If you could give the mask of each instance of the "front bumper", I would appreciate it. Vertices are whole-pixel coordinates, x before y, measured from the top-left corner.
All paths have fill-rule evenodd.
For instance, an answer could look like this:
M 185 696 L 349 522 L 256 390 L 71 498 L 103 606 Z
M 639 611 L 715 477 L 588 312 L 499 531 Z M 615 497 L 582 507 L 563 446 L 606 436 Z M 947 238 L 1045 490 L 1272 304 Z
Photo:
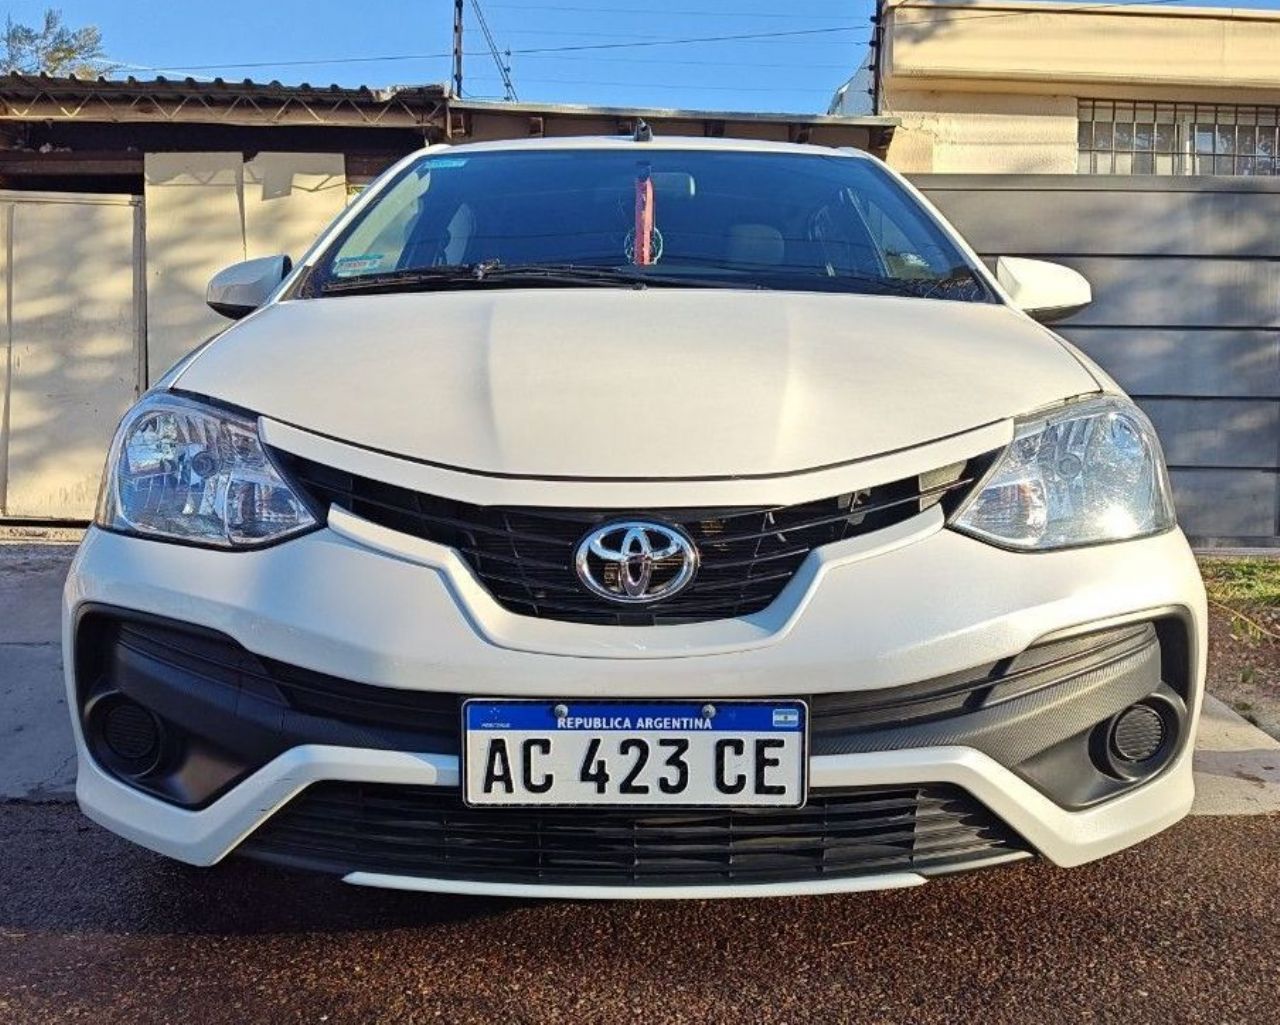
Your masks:
M 1154 620 L 1180 625 L 1184 639 L 1178 670 L 1186 708 L 1185 734 L 1177 752 L 1154 778 L 1101 800 L 1070 808 L 1048 794 L 1044 780 L 1019 770 L 1006 746 L 934 730 L 917 746 L 881 745 L 875 751 L 832 746 L 810 758 L 810 784 L 815 793 L 826 788 L 951 785 L 968 794 L 1019 836 L 1027 848 L 1063 866 L 1107 855 L 1163 829 L 1187 813 L 1192 797 L 1190 737 L 1201 697 L 1204 666 L 1204 598 L 1194 561 L 1180 533 L 1107 547 L 1039 555 L 1006 553 L 943 529 L 935 510 L 880 535 L 819 549 L 776 605 L 753 619 L 681 627 L 615 628 L 524 621 L 501 610 L 434 546 L 399 541 L 350 521 L 260 552 L 224 554 L 89 531 L 65 589 L 64 642 L 71 653 L 82 614 L 97 605 L 153 614 L 218 631 L 262 658 L 377 687 L 479 695 L 574 697 L 734 697 L 888 691 L 1007 661 L 1037 643 L 1122 624 Z M 452 788 L 458 785 L 457 757 L 450 751 L 396 749 L 367 744 L 300 742 L 281 751 L 202 807 L 183 807 L 125 784 L 90 754 L 78 716 L 73 716 L 79 753 L 77 796 L 86 815 L 134 841 L 190 863 L 211 865 L 227 855 L 313 783 L 328 781 Z M 918 883 L 921 872 L 894 870 L 782 883 L 681 886 L 546 885 L 352 871 L 349 881 L 435 890 L 559 896 L 645 896 L 820 892 Z M 74 657 L 66 658 L 69 706 L 80 707 Z

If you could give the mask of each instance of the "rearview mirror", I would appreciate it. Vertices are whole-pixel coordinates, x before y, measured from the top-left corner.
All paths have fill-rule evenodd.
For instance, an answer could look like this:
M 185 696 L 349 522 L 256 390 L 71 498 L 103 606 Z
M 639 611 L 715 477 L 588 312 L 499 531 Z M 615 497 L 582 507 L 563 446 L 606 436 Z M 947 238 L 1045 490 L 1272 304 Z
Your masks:
M 286 254 L 253 259 L 234 264 L 217 273 L 209 282 L 205 299 L 209 307 L 219 314 L 232 320 L 243 318 L 263 304 L 292 268 L 292 261 Z
M 996 272 L 998 281 L 1016 306 L 1038 321 L 1050 322 L 1065 318 L 1081 310 L 1092 301 L 1091 286 L 1083 276 L 1071 268 L 1050 262 L 1031 259 L 1001 256 L 997 259 Z

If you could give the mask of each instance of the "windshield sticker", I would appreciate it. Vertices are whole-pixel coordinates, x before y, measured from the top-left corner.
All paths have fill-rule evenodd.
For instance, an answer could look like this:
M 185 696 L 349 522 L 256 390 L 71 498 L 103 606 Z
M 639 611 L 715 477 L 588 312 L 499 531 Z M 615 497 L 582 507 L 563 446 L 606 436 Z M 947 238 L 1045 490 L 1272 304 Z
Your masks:
M 363 254 L 358 256 L 344 257 L 337 259 L 334 264 L 333 272 L 336 277 L 348 277 L 379 271 L 386 257 L 382 254 Z
M 431 170 L 440 169 L 462 168 L 468 162 L 468 158 L 458 157 L 450 157 L 448 158 L 438 158 L 430 160 L 428 166 Z

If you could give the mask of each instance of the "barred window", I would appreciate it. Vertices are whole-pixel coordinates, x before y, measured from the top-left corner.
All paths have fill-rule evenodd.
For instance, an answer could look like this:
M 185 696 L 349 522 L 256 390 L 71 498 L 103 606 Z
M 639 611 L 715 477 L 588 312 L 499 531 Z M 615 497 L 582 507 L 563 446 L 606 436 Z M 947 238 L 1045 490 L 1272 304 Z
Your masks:
M 1083 100 L 1079 104 L 1078 143 L 1078 173 L 1089 174 L 1240 175 L 1280 175 L 1280 107 L 1244 105 Z

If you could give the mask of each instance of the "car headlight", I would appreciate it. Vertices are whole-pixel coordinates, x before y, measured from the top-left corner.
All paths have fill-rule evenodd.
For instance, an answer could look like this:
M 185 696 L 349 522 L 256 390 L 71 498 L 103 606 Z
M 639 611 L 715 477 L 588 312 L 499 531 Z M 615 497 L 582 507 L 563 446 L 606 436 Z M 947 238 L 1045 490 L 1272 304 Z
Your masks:
M 952 527 L 1002 547 L 1024 550 L 1044 550 L 1130 539 L 1166 531 L 1176 523 L 1162 451 L 1149 419 L 1125 398 L 1109 396 L 1070 403 L 1054 411 L 1018 421 L 1014 439 L 970 498 L 953 514 Z
M 271 543 L 315 527 L 318 521 L 278 473 L 259 441 L 255 420 L 180 396 L 161 392 L 144 398 L 123 419 L 111 447 L 95 522 L 105 528 L 144 536 L 222 548 L 245 548 Z

